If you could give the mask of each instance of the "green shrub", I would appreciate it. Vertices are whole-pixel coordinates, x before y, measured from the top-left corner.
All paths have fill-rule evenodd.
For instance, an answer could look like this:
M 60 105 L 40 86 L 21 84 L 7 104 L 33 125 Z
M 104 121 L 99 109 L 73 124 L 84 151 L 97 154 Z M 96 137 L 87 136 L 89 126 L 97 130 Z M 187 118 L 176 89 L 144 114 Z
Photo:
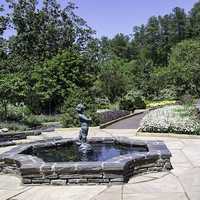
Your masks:
M 29 129 L 29 127 L 27 125 L 16 122 L 0 122 L 0 128 L 8 128 L 9 131 L 24 131 Z
M 180 99 L 182 103 L 188 105 L 192 105 L 194 103 L 194 99 L 191 95 L 187 94 L 185 95 L 183 95 Z
M 159 94 L 159 98 L 158 96 L 157 100 L 167 100 L 165 99 L 169 100 L 173 100 L 177 98 L 176 90 L 174 86 L 173 88 L 171 85 L 171 87 L 160 90 Z
M 108 98 L 104 97 L 105 98 L 95 98 L 95 102 L 97 105 L 99 110 L 100 109 L 108 109 L 110 104 L 110 102 Z
M 75 111 L 76 110 L 71 108 L 69 109 L 62 115 L 61 122 L 63 126 L 67 128 L 74 127 L 79 127 L 80 125 L 80 124 L 77 112 Z M 98 126 L 100 123 L 100 118 L 98 114 L 98 113 L 92 111 L 88 111 L 87 113 L 86 111 L 86 116 L 87 116 L 91 117 L 92 121 L 91 127 L 92 126 Z
M 61 122 L 63 126 L 64 127 L 68 128 L 73 127 L 77 127 L 79 126 L 79 122 L 77 112 L 76 114 L 75 109 L 71 108 L 70 108 L 66 110 L 64 114 L 63 114 L 61 118 Z
M 55 122 L 59 122 L 61 119 L 61 115 L 60 114 L 58 115 L 59 114 L 55 115 L 46 115 L 40 114 L 42 115 L 36 115 L 34 116 L 38 118 L 37 119 L 42 125 L 42 123 Z
M 28 115 L 30 116 L 25 116 L 22 121 L 24 124 L 32 128 L 35 127 L 42 125 L 40 124 L 42 123 L 38 120 L 37 116 L 33 115 Z
M 30 115 L 31 113 L 29 109 L 24 105 L 13 105 L 9 104 L 7 107 L 7 113 L 6 120 L 11 121 L 20 121 L 26 116 Z M 2 109 L 0 109 L 0 116 L 4 116 L 3 114 L 4 110 Z
M 133 110 L 138 109 L 142 109 L 146 108 L 146 105 L 140 92 L 132 90 L 131 91 L 127 93 L 128 94 L 124 96 L 120 101 L 120 102 L 119 106 L 121 110 L 135 111 Z
M 65 102 L 62 111 L 64 113 L 61 118 L 61 122 L 64 128 L 65 127 L 79 127 L 80 125 L 77 112 L 75 110 L 76 106 L 80 103 L 82 103 L 86 106 L 85 115 L 91 117 L 92 119 L 92 124 L 90 125 L 94 126 L 98 125 L 100 120 L 98 118 L 98 114 L 96 114 L 97 106 L 97 105 L 95 102 L 95 100 L 92 95 L 89 91 L 83 91 L 79 89 L 81 88 L 77 88 L 72 91 L 70 91 L 71 93 L 67 99 L 65 99 Z

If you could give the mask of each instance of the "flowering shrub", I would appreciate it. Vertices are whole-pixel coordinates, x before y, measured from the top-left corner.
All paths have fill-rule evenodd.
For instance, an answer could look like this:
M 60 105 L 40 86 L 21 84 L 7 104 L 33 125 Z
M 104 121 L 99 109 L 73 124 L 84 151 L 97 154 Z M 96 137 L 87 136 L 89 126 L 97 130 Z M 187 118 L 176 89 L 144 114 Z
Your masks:
M 146 108 L 146 105 L 142 96 L 141 92 L 132 90 L 130 91 L 120 100 L 119 105 L 120 106 L 120 110 L 124 110 L 133 111 L 136 109 L 142 109 Z
M 142 120 L 141 123 L 141 128 L 143 132 L 151 132 L 172 133 L 193 134 L 200 134 L 200 121 L 197 119 L 195 107 L 191 106 L 175 105 L 171 105 L 148 112 Z
M 160 101 L 145 101 L 147 108 L 152 108 L 162 106 L 176 104 L 176 100 L 162 100 Z

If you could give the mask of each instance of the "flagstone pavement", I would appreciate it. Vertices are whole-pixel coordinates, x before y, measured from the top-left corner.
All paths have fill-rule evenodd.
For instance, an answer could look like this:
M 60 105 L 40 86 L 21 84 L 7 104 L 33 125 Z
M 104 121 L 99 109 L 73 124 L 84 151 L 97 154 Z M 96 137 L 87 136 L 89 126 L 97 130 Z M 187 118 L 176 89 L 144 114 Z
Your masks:
M 122 185 L 101 185 L 89 186 L 85 185 L 65 186 L 44 186 L 22 185 L 19 177 L 7 174 L 0 174 L 0 200 L 200 200 L 200 137 L 196 136 L 184 136 L 161 134 L 138 133 L 133 129 L 107 129 L 91 128 L 89 134 L 90 137 L 106 137 L 125 136 L 133 139 L 150 140 L 163 140 L 171 151 L 172 155 L 171 161 L 174 169 L 168 172 L 154 173 L 136 176 L 130 179 L 129 183 Z M 28 137 L 28 140 L 23 140 L 17 142 L 20 143 L 29 142 L 46 138 L 58 136 L 66 137 L 77 137 L 79 130 L 75 128 L 76 129 L 58 129 L 54 132 L 48 133 L 44 133 L 40 136 Z M 14 147 L 7 147 L 3 148 L 0 148 L 0 153 L 2 153 Z

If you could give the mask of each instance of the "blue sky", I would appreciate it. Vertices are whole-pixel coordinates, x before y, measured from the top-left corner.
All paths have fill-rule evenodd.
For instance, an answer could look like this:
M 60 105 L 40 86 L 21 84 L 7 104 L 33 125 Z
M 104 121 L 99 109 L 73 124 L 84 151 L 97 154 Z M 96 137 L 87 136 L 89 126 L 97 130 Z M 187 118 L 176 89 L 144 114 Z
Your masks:
M 184 8 L 188 12 L 198 0 L 70 0 L 76 3 L 79 8 L 76 10 L 76 14 L 80 16 L 86 20 L 88 24 L 97 32 L 97 37 L 105 36 L 112 37 L 118 33 L 131 34 L 134 26 L 144 24 L 147 22 L 148 18 L 154 15 L 159 16 L 157 15 L 162 15 L 167 14 L 171 12 L 173 8 L 178 7 Z M 58 0 L 63 6 L 67 4 L 67 0 Z M 5 0 L 0 0 L 0 4 L 4 4 Z M 7 36 L 8 36 L 12 33 L 8 31 Z
M 89 25 L 97 31 L 97 36 L 99 37 L 104 35 L 110 37 L 111 37 L 120 32 L 123 33 L 128 34 L 132 33 L 133 27 L 137 25 L 145 24 L 147 22 L 148 18 L 154 15 L 159 16 L 157 15 L 162 15 L 167 14 L 171 12 L 173 8 L 178 7 L 184 8 L 188 12 L 198 0 L 73 0 L 79 8 L 76 13 L 82 17 L 87 21 Z M 61 0 L 62 3 L 67 1 L 65 0 Z

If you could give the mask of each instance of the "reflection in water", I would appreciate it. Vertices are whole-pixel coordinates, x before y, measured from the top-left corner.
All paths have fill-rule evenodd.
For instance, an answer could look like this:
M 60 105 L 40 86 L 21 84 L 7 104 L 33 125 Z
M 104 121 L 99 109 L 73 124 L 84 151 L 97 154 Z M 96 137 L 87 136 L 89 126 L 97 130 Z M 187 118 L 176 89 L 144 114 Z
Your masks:
M 65 146 L 56 147 L 46 148 L 35 149 L 34 151 L 29 150 L 28 152 L 23 152 L 27 154 L 36 156 L 42 159 L 46 162 L 66 162 L 93 161 L 104 161 L 117 156 L 131 153 L 136 152 L 145 152 L 147 151 L 146 147 L 130 147 L 114 144 L 107 144 L 98 143 L 94 144 L 91 144 L 93 151 L 85 154 L 82 153 L 78 150 L 79 146 L 75 144 L 69 144 Z

